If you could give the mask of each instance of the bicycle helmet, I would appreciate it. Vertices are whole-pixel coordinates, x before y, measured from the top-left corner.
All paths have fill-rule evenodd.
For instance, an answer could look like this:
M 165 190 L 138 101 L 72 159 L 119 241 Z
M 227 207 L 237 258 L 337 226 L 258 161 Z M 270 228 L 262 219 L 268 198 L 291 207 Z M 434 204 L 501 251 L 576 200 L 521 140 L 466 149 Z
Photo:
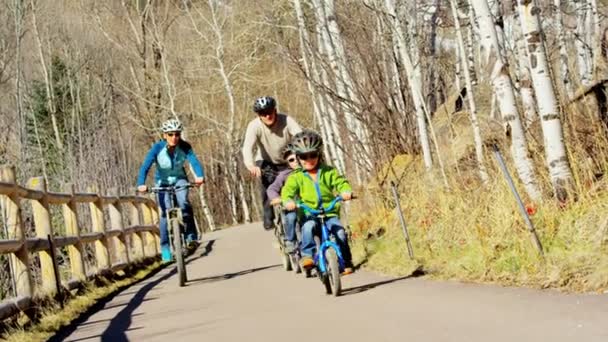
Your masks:
M 172 132 L 180 132 L 183 130 L 183 126 L 181 122 L 179 120 L 175 119 L 171 119 L 166 121 L 162 124 L 162 131 L 163 133 Z
M 293 137 L 292 143 L 294 152 L 299 155 L 311 152 L 320 152 L 322 148 L 323 144 L 322 138 L 317 132 L 310 130 L 304 130 Z
M 293 143 L 287 143 L 281 150 L 281 157 L 282 155 L 283 159 L 286 159 L 287 156 L 291 154 L 295 154 L 294 148 L 292 144 Z
M 269 96 L 263 96 L 265 97 L 260 97 L 256 99 L 253 107 L 254 112 L 258 113 L 263 112 L 274 109 L 276 107 L 276 103 L 275 99 Z

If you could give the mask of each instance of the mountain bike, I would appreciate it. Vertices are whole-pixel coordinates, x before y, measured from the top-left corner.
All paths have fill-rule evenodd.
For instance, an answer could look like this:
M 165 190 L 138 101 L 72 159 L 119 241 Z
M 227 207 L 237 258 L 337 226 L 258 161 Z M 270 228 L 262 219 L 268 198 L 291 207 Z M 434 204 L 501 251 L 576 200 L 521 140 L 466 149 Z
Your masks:
M 297 243 L 294 247 L 294 251 L 290 253 L 287 250 L 285 242 L 285 227 L 284 223 L 285 221 L 284 216 L 285 214 L 283 210 L 282 206 L 278 205 L 273 206 L 275 220 L 274 221 L 274 232 L 279 248 L 281 254 L 282 262 L 284 270 L 288 271 L 292 271 L 292 270 L 296 273 L 300 273 L 301 271 L 299 264 L 300 256 L 299 247 Z M 296 226 L 296 231 L 297 241 L 300 241 L 300 239 L 297 227 Z
M 169 197 L 170 200 L 166 210 L 167 225 L 172 255 L 175 257 L 178 275 L 178 282 L 180 287 L 184 286 L 187 281 L 187 275 L 185 263 L 185 259 L 189 253 L 184 247 L 186 243 L 183 229 L 184 225 L 181 207 L 175 205 L 177 202 L 176 193 L 181 190 L 197 186 L 194 183 L 181 186 L 159 186 L 150 188 L 149 192 L 160 193 L 166 193 Z
M 320 205 L 320 209 L 314 209 L 309 207 L 300 201 L 297 202 L 297 206 L 305 211 L 306 215 L 312 217 L 320 224 L 321 234 L 315 234 L 314 237 L 317 247 L 317 251 L 314 257 L 315 268 L 317 275 L 325 287 L 327 294 L 332 294 L 335 296 L 339 296 L 341 292 L 341 281 L 340 277 L 345 268 L 345 264 L 340 247 L 337 242 L 337 238 L 329 229 L 326 224 L 326 212 L 333 210 L 336 204 L 344 199 L 338 195 L 328 206 L 324 208 Z

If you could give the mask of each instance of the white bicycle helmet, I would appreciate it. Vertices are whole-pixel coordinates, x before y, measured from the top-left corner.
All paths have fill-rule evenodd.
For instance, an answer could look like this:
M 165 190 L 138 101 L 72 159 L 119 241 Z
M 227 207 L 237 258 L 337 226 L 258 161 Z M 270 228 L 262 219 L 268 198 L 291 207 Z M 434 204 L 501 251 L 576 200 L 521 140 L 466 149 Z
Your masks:
M 181 122 L 179 120 L 175 119 L 169 119 L 162 124 L 162 131 L 163 133 L 172 132 L 180 132 L 183 130 L 183 126 Z

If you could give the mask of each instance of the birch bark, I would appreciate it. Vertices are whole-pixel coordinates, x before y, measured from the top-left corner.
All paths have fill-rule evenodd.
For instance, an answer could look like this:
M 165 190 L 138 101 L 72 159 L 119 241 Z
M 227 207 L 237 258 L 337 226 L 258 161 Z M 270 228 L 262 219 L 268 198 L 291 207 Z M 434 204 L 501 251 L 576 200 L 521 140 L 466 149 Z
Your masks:
M 532 72 L 532 79 L 535 91 L 537 95 L 539 111 L 541 118 L 541 124 L 543 132 L 546 161 L 556 197 L 561 201 L 565 201 L 568 195 L 568 191 L 572 189 L 572 175 L 566 151 L 556 95 L 550 75 L 540 22 L 539 15 L 541 11 L 536 1 L 524 0 L 518 0 L 520 19 L 525 39 Z
M 490 70 L 490 76 L 500 111 L 505 127 L 505 131 L 510 140 L 510 151 L 520 179 L 524 185 L 527 193 L 532 199 L 537 200 L 541 198 L 541 193 L 538 186 L 534 169 L 528 154 L 526 137 L 516 104 L 515 94 L 508 67 L 501 53 L 497 33 L 491 13 L 486 0 L 471 0 L 480 29 L 482 49 L 482 59 Z

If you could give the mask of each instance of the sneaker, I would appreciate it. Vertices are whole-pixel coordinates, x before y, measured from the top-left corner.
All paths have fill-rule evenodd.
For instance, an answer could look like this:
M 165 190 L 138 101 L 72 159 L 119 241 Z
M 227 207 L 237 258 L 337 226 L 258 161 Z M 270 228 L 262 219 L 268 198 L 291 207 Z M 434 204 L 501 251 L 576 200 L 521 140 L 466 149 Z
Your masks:
M 161 246 L 161 259 L 162 263 L 169 263 L 173 261 L 172 254 L 169 246 Z
M 300 261 L 300 265 L 303 269 L 308 270 L 314 267 L 314 263 L 313 259 L 309 256 L 302 256 L 301 260 Z
M 346 275 L 354 273 L 354 268 L 350 267 L 345 267 L 344 272 L 343 270 L 342 275 Z
M 273 230 L 274 228 L 274 226 L 272 225 L 264 225 L 264 230 L 268 231 L 269 230 Z
M 285 251 L 286 253 L 291 254 L 295 252 L 296 248 L 295 244 L 291 241 L 285 241 Z

